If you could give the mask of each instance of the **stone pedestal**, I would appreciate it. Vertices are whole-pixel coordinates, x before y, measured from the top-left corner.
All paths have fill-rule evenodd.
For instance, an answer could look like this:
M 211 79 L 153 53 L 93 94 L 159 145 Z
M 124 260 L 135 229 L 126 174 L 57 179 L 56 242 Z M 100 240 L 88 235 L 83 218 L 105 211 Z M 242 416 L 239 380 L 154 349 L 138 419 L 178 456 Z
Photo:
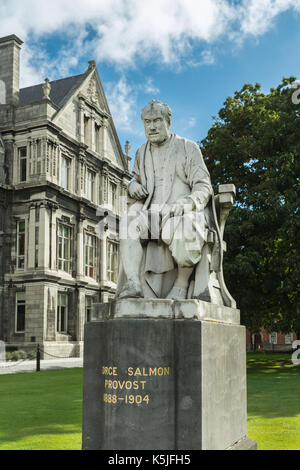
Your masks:
M 116 450 L 185 450 L 251 448 L 256 444 L 246 438 L 246 359 L 245 328 L 239 325 L 239 314 L 237 310 L 216 306 L 200 301 L 184 301 L 131 299 L 93 306 L 94 321 L 85 325 L 84 370 L 83 436 L 83 449 Z

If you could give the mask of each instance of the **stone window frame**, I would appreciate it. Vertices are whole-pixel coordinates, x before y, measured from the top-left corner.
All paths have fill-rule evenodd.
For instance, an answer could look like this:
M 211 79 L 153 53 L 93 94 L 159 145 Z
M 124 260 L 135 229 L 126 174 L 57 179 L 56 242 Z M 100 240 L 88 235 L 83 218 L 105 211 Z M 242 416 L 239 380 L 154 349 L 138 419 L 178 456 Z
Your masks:
M 26 323 L 26 298 L 25 291 L 17 291 L 15 297 L 15 333 L 18 334 L 23 334 L 25 333 Z M 18 320 L 19 316 L 18 307 L 20 306 L 24 306 L 24 329 L 20 330 L 18 330 Z
M 36 269 L 38 267 L 39 247 L 39 243 L 40 223 L 40 212 L 41 206 L 40 204 L 36 204 L 35 209 L 35 243 L 34 256 L 35 258 L 34 263 Z
M 72 158 L 62 151 L 60 155 L 59 174 L 59 185 L 64 189 L 67 191 L 71 191 L 72 187 L 72 177 L 71 179 L 72 171 Z M 63 186 L 62 181 L 62 165 L 63 161 L 67 161 L 67 167 L 66 165 L 67 171 L 67 187 Z
M 18 167 L 17 165 L 18 173 L 18 178 L 17 176 L 18 183 L 23 183 L 27 182 L 28 176 L 28 150 L 27 145 L 20 145 L 17 147 L 17 151 Z M 22 172 L 21 167 L 21 160 L 24 161 L 25 161 L 25 179 L 22 179 L 21 176 Z M 24 151 L 24 149 L 26 154 L 25 156 L 21 156 L 21 152 Z
M 57 228 L 56 239 L 57 249 L 56 260 L 57 270 L 71 275 L 72 274 L 73 264 L 73 255 L 74 233 L 74 227 L 72 224 L 68 223 L 62 219 L 57 219 Z M 61 259 L 59 256 L 59 237 L 60 239 L 59 228 L 61 226 L 66 227 L 70 230 L 69 243 L 69 257 L 67 258 L 62 257 Z M 64 267 L 60 267 L 60 261 L 62 261 L 64 266 L 65 262 L 69 262 L 68 266 L 68 270 L 65 270 Z M 66 238 L 62 236 L 63 240 Z M 63 252 L 64 250 L 64 243 L 63 245 Z
M 85 229 L 84 232 L 83 240 L 84 248 L 84 273 L 85 277 L 87 277 L 96 281 L 98 281 L 99 277 L 98 271 L 99 271 L 98 249 L 98 239 L 95 233 L 92 233 L 91 230 Z M 87 250 L 86 237 L 91 237 L 94 241 L 95 242 L 94 246 L 90 245 L 88 246 L 93 249 L 94 253 L 94 260 L 93 269 L 94 275 L 90 277 L 87 273 L 88 269 L 89 271 L 90 264 L 87 263 Z
M 59 290 L 57 292 L 57 298 L 56 319 L 56 333 L 61 334 L 67 334 L 68 324 L 68 317 L 69 309 L 68 311 L 69 305 L 69 296 L 67 291 L 63 291 Z M 64 316 L 64 328 L 62 331 L 61 326 L 61 307 L 66 307 L 65 313 Z M 64 296 L 66 300 L 65 305 L 60 304 L 60 300 L 62 296 Z
M 26 245 L 27 241 L 26 230 L 27 225 L 26 222 L 26 218 L 21 217 L 17 219 L 16 220 L 16 270 L 20 271 L 24 271 L 25 270 L 26 262 Z M 24 240 L 24 254 L 20 256 L 20 236 L 19 238 L 20 233 L 20 224 L 24 222 L 24 232 L 21 232 L 23 234 Z M 19 261 L 22 257 L 23 259 L 23 266 L 19 267 Z
M 117 283 L 118 276 L 119 258 L 119 242 L 115 240 L 108 238 L 106 240 L 106 280 L 115 284 Z M 116 248 L 116 253 L 109 254 L 109 250 L 110 246 Z M 116 254 L 116 259 L 114 262 L 113 258 Z
M 79 106 L 81 110 L 80 124 L 81 128 L 81 132 L 83 141 L 87 146 L 89 150 L 103 156 L 103 121 L 106 117 L 106 113 L 99 108 L 99 102 L 98 104 L 93 100 L 91 98 L 80 93 L 78 96 L 81 103 Z
M 86 199 L 93 203 L 95 203 L 95 195 L 96 181 L 97 173 L 95 170 L 88 166 L 86 166 L 85 179 L 85 195 Z M 89 174 L 93 176 L 92 178 L 91 189 L 91 194 L 89 197 L 88 190 L 88 184 L 89 180 L 88 176 Z
M 109 178 L 108 181 L 108 185 L 107 198 L 108 206 L 111 207 L 112 211 L 115 212 L 117 211 L 118 188 L 118 184 L 116 180 L 114 179 Z M 113 193 L 112 188 L 115 187 L 115 191 L 114 196 L 113 198 Z
M 36 224 L 35 227 L 35 240 L 34 257 L 34 265 L 36 269 L 38 266 L 39 248 L 39 233 L 40 229 L 39 225 Z
M 85 322 L 87 323 L 91 321 L 91 312 L 92 307 L 93 303 L 94 303 L 97 301 L 94 295 L 86 294 L 85 297 Z M 90 304 L 88 306 L 87 301 L 87 299 Z M 88 315 L 88 311 L 89 309 L 89 314 L 90 315 Z M 88 320 L 88 316 L 90 317 Z

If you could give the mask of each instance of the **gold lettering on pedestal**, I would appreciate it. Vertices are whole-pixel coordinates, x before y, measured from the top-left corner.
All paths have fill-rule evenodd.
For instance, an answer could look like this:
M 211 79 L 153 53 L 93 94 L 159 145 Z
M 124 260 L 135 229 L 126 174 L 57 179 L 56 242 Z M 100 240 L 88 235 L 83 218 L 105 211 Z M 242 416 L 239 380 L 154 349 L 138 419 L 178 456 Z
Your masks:
M 151 376 L 169 376 L 170 374 L 170 367 L 157 367 L 141 368 L 137 368 L 129 367 L 127 370 L 129 376 L 144 376 L 142 377 Z
M 107 366 L 103 366 L 102 369 L 102 375 L 111 375 L 115 376 L 119 375 L 117 373 L 117 367 Z
M 124 403 L 130 405 L 148 405 L 150 401 L 150 394 L 137 394 L 135 395 L 126 393 L 129 391 L 133 391 L 146 392 L 147 380 L 141 380 L 138 378 L 151 377 L 159 377 L 170 376 L 171 368 L 162 366 L 157 367 L 143 367 L 139 368 L 135 367 L 128 367 L 126 371 L 128 378 L 126 379 L 118 379 L 118 367 L 109 365 L 110 366 L 102 366 L 101 371 L 101 375 L 105 376 L 104 383 L 104 387 L 106 392 L 103 396 L 103 401 L 108 404 Z M 119 396 L 119 393 L 124 391 L 125 395 Z

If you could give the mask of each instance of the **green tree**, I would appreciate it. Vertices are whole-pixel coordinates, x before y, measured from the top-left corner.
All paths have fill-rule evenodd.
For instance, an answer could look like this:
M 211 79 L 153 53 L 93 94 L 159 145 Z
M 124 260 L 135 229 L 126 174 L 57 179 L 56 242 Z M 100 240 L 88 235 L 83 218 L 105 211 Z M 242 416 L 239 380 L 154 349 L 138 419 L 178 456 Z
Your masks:
M 229 217 L 224 238 L 228 241 L 228 249 L 224 259 L 225 280 L 230 292 L 237 301 L 242 315 L 242 321 L 254 334 L 262 325 L 272 330 L 287 332 L 294 330 L 300 339 L 300 273 L 299 269 L 300 261 L 299 245 L 300 215 L 299 211 L 300 193 L 299 184 L 300 178 L 300 106 L 293 104 L 292 98 L 294 77 L 283 79 L 282 83 L 267 94 L 263 93 L 259 84 L 247 84 L 232 97 L 228 97 L 210 129 L 206 138 L 201 142 L 201 147 L 216 190 L 219 184 L 234 183 L 238 189 L 235 206 Z

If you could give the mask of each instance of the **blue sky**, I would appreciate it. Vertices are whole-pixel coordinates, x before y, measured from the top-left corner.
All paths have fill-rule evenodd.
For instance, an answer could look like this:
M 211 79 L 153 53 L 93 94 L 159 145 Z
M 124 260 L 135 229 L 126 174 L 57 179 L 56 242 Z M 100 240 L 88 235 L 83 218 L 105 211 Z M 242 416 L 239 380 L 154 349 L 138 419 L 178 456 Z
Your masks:
M 231 95 L 245 83 L 259 82 L 265 91 L 279 84 L 283 76 L 300 76 L 299 52 L 300 38 L 300 0 L 153 0 L 149 2 L 145 0 L 64 0 L 22 0 L 0 0 L 0 28 L 1 36 L 14 33 L 24 40 L 21 68 L 21 87 L 39 83 L 47 76 L 52 80 L 84 72 L 90 59 L 95 59 L 123 148 L 126 140 L 130 140 L 132 157 L 144 140 L 143 125 L 140 119 L 141 108 L 153 98 L 168 102 L 173 112 L 172 131 L 196 141 L 205 137 L 208 130 L 227 96 Z

